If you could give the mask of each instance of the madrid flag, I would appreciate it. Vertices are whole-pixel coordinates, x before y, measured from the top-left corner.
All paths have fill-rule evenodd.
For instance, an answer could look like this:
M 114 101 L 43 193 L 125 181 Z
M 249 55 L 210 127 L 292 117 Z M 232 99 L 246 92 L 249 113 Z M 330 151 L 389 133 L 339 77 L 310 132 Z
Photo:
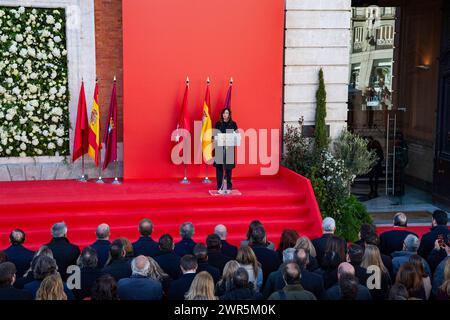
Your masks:
M 114 78 L 114 82 L 110 102 L 108 116 L 104 134 L 105 151 L 105 155 L 103 165 L 103 169 L 107 169 L 106 168 L 110 162 L 117 160 L 117 109 L 116 86 L 116 81 Z

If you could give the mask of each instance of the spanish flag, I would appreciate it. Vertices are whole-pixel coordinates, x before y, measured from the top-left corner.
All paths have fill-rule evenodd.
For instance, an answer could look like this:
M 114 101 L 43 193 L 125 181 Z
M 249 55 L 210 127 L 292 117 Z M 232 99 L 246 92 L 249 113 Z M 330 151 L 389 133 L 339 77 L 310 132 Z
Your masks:
M 203 107 L 202 127 L 201 136 L 202 147 L 203 157 L 206 162 L 210 161 L 213 157 L 212 156 L 212 123 L 210 115 L 210 111 L 209 108 L 211 107 L 210 100 L 210 91 L 209 86 L 210 82 L 208 77 L 206 92 Z
M 99 164 L 99 155 L 101 147 L 100 138 L 100 114 L 98 98 L 98 82 L 95 86 L 94 93 L 93 104 L 89 124 L 89 146 L 88 153 L 91 158 L 95 161 L 95 165 L 98 166 Z

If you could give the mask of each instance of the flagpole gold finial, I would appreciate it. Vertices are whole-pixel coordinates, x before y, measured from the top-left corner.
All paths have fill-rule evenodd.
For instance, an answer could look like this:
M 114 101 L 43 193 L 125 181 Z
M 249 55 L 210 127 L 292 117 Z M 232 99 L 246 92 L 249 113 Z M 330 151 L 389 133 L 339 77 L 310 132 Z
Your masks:
M 234 84 L 233 83 L 233 78 L 231 76 L 230 81 L 230 85 Z
M 187 76 L 186 80 L 186 84 L 189 84 L 189 77 Z
M 210 79 L 208 75 L 207 80 L 207 84 L 210 84 Z
M 114 75 L 114 81 L 116 81 L 116 75 Z

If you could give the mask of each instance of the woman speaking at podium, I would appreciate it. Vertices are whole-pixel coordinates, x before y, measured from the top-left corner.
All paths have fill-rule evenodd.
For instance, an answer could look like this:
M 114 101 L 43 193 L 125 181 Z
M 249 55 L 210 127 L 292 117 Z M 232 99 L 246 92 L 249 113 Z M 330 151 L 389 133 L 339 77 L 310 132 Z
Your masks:
M 215 158 L 214 165 L 216 168 L 216 172 L 217 186 L 219 193 L 231 193 L 232 187 L 232 170 L 235 166 L 234 146 L 220 146 L 216 142 L 215 151 Z M 224 108 L 221 113 L 220 120 L 216 123 L 215 128 L 219 131 L 216 133 L 235 133 L 238 129 L 236 122 L 232 120 L 231 110 L 228 108 Z M 217 141 L 217 136 L 215 138 Z

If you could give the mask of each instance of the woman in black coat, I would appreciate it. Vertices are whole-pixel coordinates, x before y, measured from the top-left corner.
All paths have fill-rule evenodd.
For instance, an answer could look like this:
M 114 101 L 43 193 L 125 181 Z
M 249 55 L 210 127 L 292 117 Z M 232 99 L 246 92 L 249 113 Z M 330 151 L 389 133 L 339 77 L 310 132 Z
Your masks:
M 235 152 L 234 147 L 219 147 L 216 143 L 215 150 L 215 158 L 214 165 L 216 169 L 217 187 L 219 191 L 223 190 L 223 186 L 224 172 L 225 170 L 226 187 L 228 191 L 232 191 L 232 170 L 235 166 Z M 229 108 L 224 108 L 221 113 L 220 119 L 216 124 L 215 128 L 221 133 L 232 133 L 238 130 L 237 124 L 232 120 L 231 111 Z

